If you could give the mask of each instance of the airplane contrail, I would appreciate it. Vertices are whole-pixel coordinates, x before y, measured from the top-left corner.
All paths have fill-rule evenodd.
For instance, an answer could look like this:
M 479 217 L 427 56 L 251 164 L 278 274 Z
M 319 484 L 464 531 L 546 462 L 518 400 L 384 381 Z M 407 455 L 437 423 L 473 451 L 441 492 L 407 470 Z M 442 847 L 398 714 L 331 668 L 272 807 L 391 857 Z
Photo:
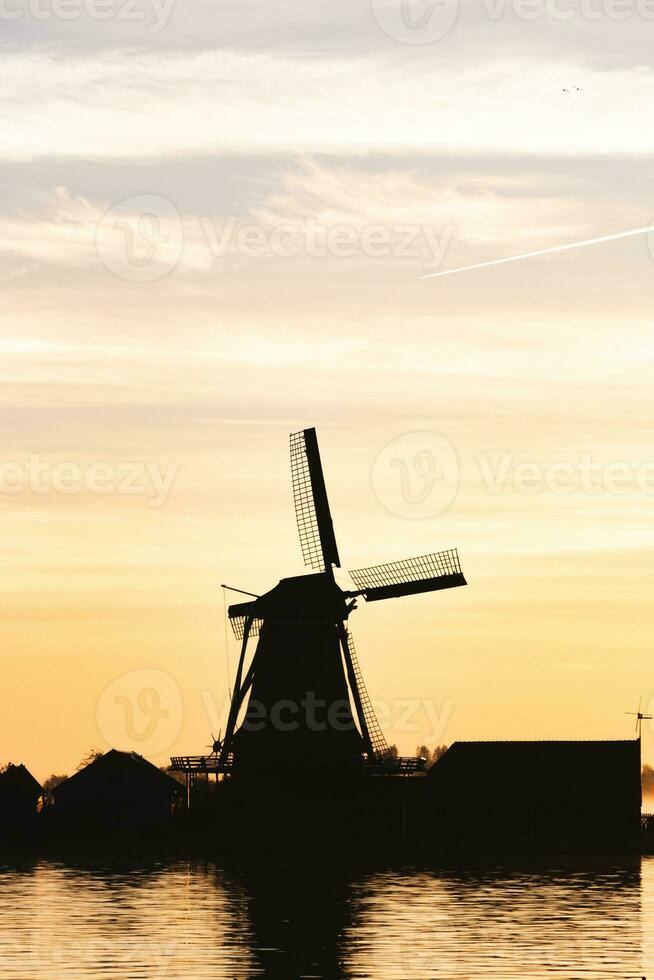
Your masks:
M 654 232 L 654 225 L 576 242 L 546 248 L 517 255 L 469 265 L 439 272 L 425 274 L 419 278 L 425 279 L 445 276 L 472 270 L 520 260 L 582 247 L 633 236 Z

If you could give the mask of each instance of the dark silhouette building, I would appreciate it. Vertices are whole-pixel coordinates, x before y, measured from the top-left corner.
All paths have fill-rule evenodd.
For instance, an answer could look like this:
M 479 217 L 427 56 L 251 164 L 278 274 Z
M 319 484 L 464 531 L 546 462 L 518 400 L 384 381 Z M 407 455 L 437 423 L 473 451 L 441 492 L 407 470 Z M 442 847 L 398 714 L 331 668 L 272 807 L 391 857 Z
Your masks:
M 4 831 L 17 832 L 30 831 L 33 825 L 37 815 L 38 802 L 43 792 L 42 787 L 23 764 L 15 765 L 9 764 L 5 770 L 0 773 L 0 829 Z
M 510 842 L 535 840 L 557 842 L 603 840 L 614 843 L 636 841 L 639 835 L 641 802 L 640 739 L 624 741 L 595 741 L 455 742 L 429 771 L 428 778 L 432 831 L 447 840 L 473 844 L 493 840 Z
M 55 787 L 52 792 L 53 802 L 51 812 L 57 824 L 67 827 L 104 827 L 112 831 L 129 830 L 161 825 L 170 817 L 175 801 L 183 794 L 183 789 L 178 782 L 136 753 L 112 749 Z

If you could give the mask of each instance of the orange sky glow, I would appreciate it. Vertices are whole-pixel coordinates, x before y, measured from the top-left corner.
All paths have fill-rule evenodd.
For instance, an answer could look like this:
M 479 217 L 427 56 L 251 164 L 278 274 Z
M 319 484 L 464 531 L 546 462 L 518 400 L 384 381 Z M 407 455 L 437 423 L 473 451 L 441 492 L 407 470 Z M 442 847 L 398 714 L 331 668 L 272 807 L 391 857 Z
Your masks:
M 654 244 L 646 235 L 435 279 L 429 274 L 649 225 L 652 128 L 646 125 L 654 74 L 629 45 L 639 34 L 632 21 L 608 24 L 624 56 L 607 65 L 604 23 L 581 52 L 556 45 L 560 25 L 480 24 L 476 42 L 465 45 L 457 25 L 431 49 L 399 43 L 356 10 L 339 51 L 325 51 L 300 17 L 293 51 L 281 42 L 282 0 L 250 36 L 210 36 L 179 9 L 155 38 L 117 33 L 104 43 L 55 40 L 46 50 L 26 33 L 7 56 L 0 159 L 7 190 L 0 195 L 1 364 L 4 434 L 0 465 L 0 510 L 3 531 L 0 761 L 24 762 L 38 777 L 71 772 L 89 748 L 130 747 L 163 765 L 172 753 L 200 753 L 220 727 L 238 649 L 225 630 L 221 582 L 258 593 L 303 570 L 291 497 L 287 435 L 316 426 L 343 568 L 337 579 L 348 588 L 347 569 L 457 547 L 469 587 L 363 606 L 351 618 L 361 666 L 387 738 L 403 752 L 458 739 L 632 738 L 637 701 L 652 707 L 654 449 L 652 443 Z M 654 764 L 653 727 L 643 723 L 643 759 Z M 483 56 L 489 30 L 505 56 Z M 570 78 L 584 91 L 574 98 L 560 94 Z

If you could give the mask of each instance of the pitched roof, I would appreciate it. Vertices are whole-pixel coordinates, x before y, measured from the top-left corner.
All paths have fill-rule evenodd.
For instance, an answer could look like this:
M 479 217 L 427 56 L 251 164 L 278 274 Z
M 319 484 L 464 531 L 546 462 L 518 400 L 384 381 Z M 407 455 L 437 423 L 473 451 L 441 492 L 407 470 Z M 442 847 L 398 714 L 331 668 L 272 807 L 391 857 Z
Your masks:
M 182 788 L 179 783 L 136 752 L 127 752 L 111 749 L 55 787 L 52 792 L 55 799 L 60 792 L 65 794 L 70 787 L 82 789 L 84 785 L 107 781 L 117 778 L 126 773 L 138 773 L 139 779 L 142 783 L 160 791 L 165 791 L 172 794 L 181 792 Z
M 23 764 L 14 765 L 10 763 L 5 771 L 0 773 L 0 795 L 21 795 L 25 797 L 31 797 L 35 799 L 42 794 L 43 790 L 40 784 Z

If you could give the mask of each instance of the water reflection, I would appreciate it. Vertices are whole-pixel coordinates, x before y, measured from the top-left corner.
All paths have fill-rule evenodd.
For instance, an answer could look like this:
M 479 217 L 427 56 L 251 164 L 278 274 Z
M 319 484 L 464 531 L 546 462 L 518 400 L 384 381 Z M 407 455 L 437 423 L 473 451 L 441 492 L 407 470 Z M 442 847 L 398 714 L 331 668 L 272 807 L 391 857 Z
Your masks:
M 640 978 L 644 974 L 640 868 L 638 864 L 611 868 L 561 868 L 547 871 L 417 872 L 377 874 L 355 889 L 357 916 L 345 943 L 351 951 L 348 966 L 353 976 L 390 978 L 460 978 L 479 977 L 536 980 L 547 977 L 576 978 Z
M 654 858 L 639 862 L 515 870 L 396 867 L 355 869 L 333 862 L 237 861 L 225 866 L 195 862 L 116 866 L 41 862 L 0 870 L 0 980 L 158 980 L 164 978 L 235 980 L 254 977 L 359 980 L 460 980 L 474 978 L 537 980 L 556 978 L 591 980 L 654 977 Z
M 192 864 L 108 867 L 100 865 L 73 866 L 44 862 L 27 876 L 23 869 L 5 870 L 0 877 L 0 978 L 39 980 L 127 978 L 201 977 L 236 978 L 252 976 L 254 961 L 244 893 L 227 875 L 222 881 L 214 867 Z
M 270 861 L 251 865 L 239 871 L 239 879 L 246 889 L 248 914 L 254 942 L 253 950 L 262 976 L 284 980 L 290 978 L 349 977 L 342 946 L 342 937 L 350 925 L 352 902 L 352 872 L 336 863 L 310 862 L 287 862 L 282 865 Z

